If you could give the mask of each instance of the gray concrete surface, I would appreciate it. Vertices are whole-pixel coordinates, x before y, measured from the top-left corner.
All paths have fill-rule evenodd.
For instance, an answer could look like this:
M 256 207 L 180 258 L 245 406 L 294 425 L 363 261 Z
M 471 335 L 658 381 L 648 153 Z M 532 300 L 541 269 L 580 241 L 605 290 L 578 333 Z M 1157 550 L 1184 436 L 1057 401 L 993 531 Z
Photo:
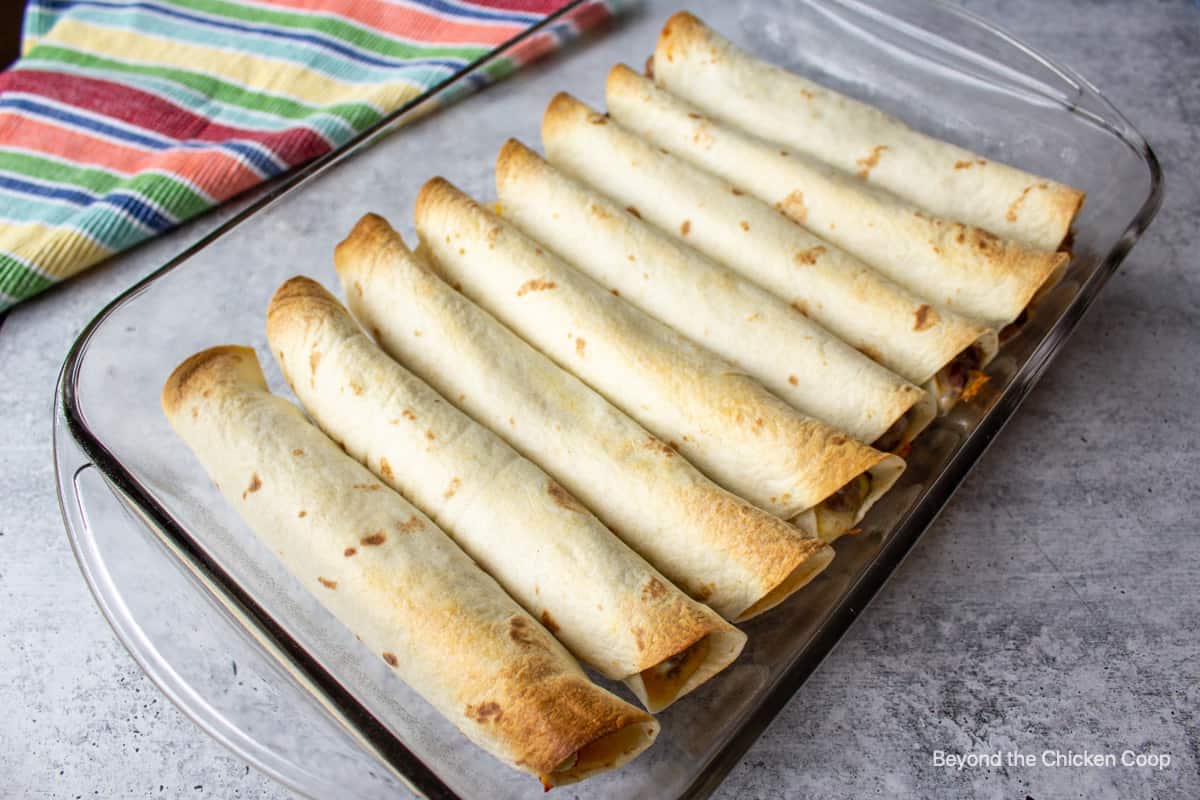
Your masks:
M 720 798 L 965 797 L 1200 798 L 1200 595 L 1200 542 L 1194 513 L 1200 512 L 1200 426 L 1195 401 L 1200 389 L 1195 350 L 1200 341 L 1200 166 L 1200 10 L 1193 2 L 971 0 L 969 6 L 1088 76 L 1134 120 L 1156 149 L 1168 178 L 1165 204 L 1155 224 L 1122 267 L 1034 393 L 885 589 L 724 783 Z M 67 346 L 103 303 L 217 221 L 209 218 L 17 308 L 0 329 L 0 695 L 0 798 L 157 797 L 278 798 L 287 794 L 208 739 L 158 694 L 110 633 L 78 574 L 62 529 L 54 491 L 49 438 L 52 386 Z M 933 766 L 932 751 L 1015 751 L 1041 756 L 1042 751 L 1168 753 L 1173 761 L 1167 769 L 1028 766 L 953 768 Z

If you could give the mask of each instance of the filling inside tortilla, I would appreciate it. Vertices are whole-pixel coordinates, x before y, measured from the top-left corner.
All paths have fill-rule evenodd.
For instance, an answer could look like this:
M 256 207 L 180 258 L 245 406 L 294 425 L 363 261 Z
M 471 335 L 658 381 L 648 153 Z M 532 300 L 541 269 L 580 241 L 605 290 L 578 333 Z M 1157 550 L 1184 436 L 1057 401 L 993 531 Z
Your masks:
M 814 509 L 818 536 L 825 541 L 831 541 L 852 528 L 862 507 L 870 494 L 872 485 L 872 476 L 868 473 L 862 473 L 823 501 Z
M 704 663 L 710 648 L 709 637 L 706 635 L 687 648 L 640 673 L 645 690 L 648 705 L 652 708 L 661 708 L 673 701 L 697 670 Z
M 939 414 L 945 414 L 955 406 L 965 395 L 967 400 L 987 381 L 987 377 L 980 370 L 984 355 L 977 346 L 973 345 L 960 353 L 934 376 L 931 389 L 937 401 Z
M 875 449 L 907 458 L 911 450 L 913 440 L 936 418 L 938 411 L 937 402 L 929 391 L 925 391 L 920 398 L 881 435 L 870 445 Z
M 646 724 L 632 724 L 587 743 L 565 759 L 550 773 L 539 776 L 544 788 L 548 790 L 555 786 L 580 780 L 595 772 L 604 770 L 615 766 L 625 757 L 637 751 L 642 747 L 647 736 L 653 736 L 652 730 Z

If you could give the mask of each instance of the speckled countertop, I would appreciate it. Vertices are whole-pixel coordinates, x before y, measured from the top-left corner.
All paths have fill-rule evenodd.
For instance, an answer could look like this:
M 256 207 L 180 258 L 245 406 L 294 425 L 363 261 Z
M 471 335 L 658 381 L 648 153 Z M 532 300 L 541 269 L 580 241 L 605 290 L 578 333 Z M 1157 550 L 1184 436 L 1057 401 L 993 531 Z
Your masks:
M 1187 0 L 972 0 L 967 5 L 1088 77 L 1141 128 L 1162 162 L 1168 180 L 1164 208 L 1024 406 L 871 606 L 728 778 L 717 796 L 724 798 L 979 797 L 1200 797 L 1200 539 L 1195 514 L 1200 512 L 1200 373 L 1195 356 L 1200 337 L 1200 7 Z M 12 311 L 0 328 L 0 595 L 0 792 L 2 798 L 285 797 L 288 793 L 232 757 L 189 722 L 144 678 L 97 611 L 72 558 L 57 507 L 50 444 L 52 386 L 69 344 L 101 305 L 220 220 L 214 215 L 120 258 Z M 1166 769 L 1026 766 L 954 768 L 933 765 L 932 751 L 1064 751 L 1169 753 Z

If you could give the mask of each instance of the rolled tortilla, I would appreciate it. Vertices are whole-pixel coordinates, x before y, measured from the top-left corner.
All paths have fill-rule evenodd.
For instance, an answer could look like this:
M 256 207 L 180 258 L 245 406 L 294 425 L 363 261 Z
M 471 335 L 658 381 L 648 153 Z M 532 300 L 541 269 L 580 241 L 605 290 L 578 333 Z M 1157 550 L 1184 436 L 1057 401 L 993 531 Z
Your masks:
M 651 713 L 660 711 L 729 665 L 741 651 L 747 637 L 710 609 L 689 598 L 623 543 L 565 489 L 487 429 L 464 414 L 372 343 L 337 300 L 316 282 L 298 276 L 281 285 L 268 309 L 268 339 L 291 386 L 314 421 L 351 454 L 424 512 L 533 616 L 539 619 L 572 653 L 610 679 L 625 681 Z
M 570 654 L 425 516 L 342 451 L 304 418 L 295 406 L 269 392 L 253 349 L 226 345 L 203 351 L 184 361 L 165 382 L 161 404 L 172 426 L 191 448 L 229 502 L 321 603 L 473 742 L 512 766 L 538 776 L 547 786 L 570 783 L 624 764 L 652 744 L 659 727 L 651 716 L 590 683 Z
M 857 257 L 926 300 L 999 327 L 1014 321 L 1034 297 L 1061 277 L 1068 257 L 1065 253 L 1030 249 L 980 229 L 933 216 L 810 157 L 785 149 L 709 119 L 627 67 L 619 65 L 610 72 L 606 92 L 609 114 L 625 127 L 653 143 L 763 199 L 806 228 Z
M 746 54 L 686 11 L 670 17 L 662 30 L 653 59 L 653 76 L 657 84 L 724 122 L 806 154 L 890 192 L 933 215 L 958 220 L 1036 249 L 1053 250 L 1060 248 L 1086 196 L 1082 191 L 983 157 L 965 149 L 915 131 L 900 120 L 868 105 Z
M 799 413 L 727 363 L 611 293 L 443 180 L 434 178 L 423 186 L 415 202 L 414 217 L 418 234 L 440 273 L 510 328 L 580 378 L 731 491 L 785 519 L 809 520 L 812 509 L 866 472 L 871 485 L 848 529 L 891 486 L 904 468 L 903 460 L 877 451 L 820 422 Z
M 595 513 L 611 530 L 679 587 L 732 621 L 746 619 L 777 605 L 819 573 L 833 557 L 832 549 L 713 484 L 674 451 L 442 281 L 409 251 L 399 236 L 380 216 L 366 215 L 335 251 L 335 263 L 354 316 L 372 333 L 386 351 L 470 416 L 495 432 L 527 458 L 536 463 Z
M 932 397 L 850 347 L 770 293 L 650 227 L 625 210 L 558 171 L 513 139 L 499 153 L 496 168 L 497 191 L 504 217 L 619 296 L 735 365 L 799 410 L 870 444 L 899 424 L 902 434 L 897 444 L 909 442 L 936 416 Z
M 996 332 L 983 324 L 922 300 L 839 248 L 800 227 L 758 199 L 727 182 L 653 146 L 567 94 L 559 94 L 547 107 L 541 133 L 549 162 L 593 186 L 630 212 L 770 291 L 850 345 L 917 385 L 935 387 L 945 410 L 957 399 L 949 388 L 958 384 L 959 369 L 950 367 L 962 353 L 974 363 L 968 366 L 978 369 L 990 361 L 998 347 Z

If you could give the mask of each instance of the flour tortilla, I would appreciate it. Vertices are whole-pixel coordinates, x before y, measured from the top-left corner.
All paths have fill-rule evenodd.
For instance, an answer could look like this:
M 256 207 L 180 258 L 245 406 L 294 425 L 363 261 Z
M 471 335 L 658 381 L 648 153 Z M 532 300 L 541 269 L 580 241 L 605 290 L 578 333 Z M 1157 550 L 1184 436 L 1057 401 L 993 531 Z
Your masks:
M 743 648 L 746 636 L 708 608 L 691 599 L 612 534 L 565 489 L 495 435 L 447 402 L 425 383 L 387 356 L 365 335 L 338 301 L 316 282 L 298 276 L 281 285 L 268 310 L 268 339 L 286 376 L 310 416 L 351 455 L 427 514 L 515 599 L 582 660 L 610 679 L 626 681 L 650 712 L 660 711 L 728 666 Z
M 772 294 L 637 219 L 632 214 L 555 169 L 514 139 L 504 146 L 496 163 L 496 184 L 503 217 L 621 297 L 742 369 L 796 409 L 842 430 L 861 441 L 872 443 L 898 423 L 905 425 L 903 442 L 910 441 L 934 417 L 932 397 L 847 345 Z M 929 403 L 911 414 L 919 400 Z
M 414 214 L 417 231 L 439 273 L 461 286 L 464 293 L 532 344 L 587 383 L 726 488 L 784 519 L 801 517 L 863 473 L 871 473 L 874 491 L 864 499 L 855 523 L 903 472 L 903 461 L 870 448 L 827 425 L 804 416 L 727 363 L 613 294 L 440 178 L 425 183 L 417 197 Z
M 988 362 L 998 349 L 997 333 L 983 324 L 922 300 L 834 245 L 811 234 L 758 199 L 727 182 L 653 146 L 572 97 L 561 93 L 547 107 L 541 133 L 549 162 L 594 187 L 622 207 L 698 251 L 767 289 L 850 345 L 917 385 L 926 385 L 964 350 L 978 351 L 980 367 Z
M 1038 293 L 1057 282 L 1065 269 L 1068 254 L 1032 249 L 997 237 L 984 230 L 932 216 L 896 197 L 802 154 L 784 149 L 708 118 L 627 67 L 619 65 L 610 72 L 606 92 L 609 112 L 623 127 L 773 205 L 807 229 L 847 251 L 932 304 L 976 318 L 996 328 L 1013 322 Z
M 675 451 L 442 281 L 404 245 L 403 241 L 383 218 L 369 213 L 335 251 L 335 263 L 353 314 L 391 355 L 463 411 L 505 439 L 516 450 L 542 468 L 596 514 L 620 538 L 680 588 L 732 621 L 747 619 L 779 604 L 825 568 L 834 552 L 805 533 L 713 484 Z
M 161 397 L 167 418 L 248 525 L 277 553 L 289 570 L 321 603 L 473 742 L 509 764 L 540 777 L 548 785 L 565 784 L 620 766 L 652 744 L 659 727 L 652 717 L 591 683 L 568 652 L 424 515 L 341 450 L 303 417 L 295 406 L 269 392 L 253 349 L 228 345 L 204 351 L 184 361 L 167 380 Z
M 921 133 L 876 108 L 760 60 L 743 51 L 685 11 L 671 16 L 662 30 L 653 59 L 654 82 L 721 121 L 810 156 L 890 192 L 935 216 L 961 221 L 1037 249 L 1052 250 L 1060 248 L 1086 196 L 1082 191 L 995 161 Z

